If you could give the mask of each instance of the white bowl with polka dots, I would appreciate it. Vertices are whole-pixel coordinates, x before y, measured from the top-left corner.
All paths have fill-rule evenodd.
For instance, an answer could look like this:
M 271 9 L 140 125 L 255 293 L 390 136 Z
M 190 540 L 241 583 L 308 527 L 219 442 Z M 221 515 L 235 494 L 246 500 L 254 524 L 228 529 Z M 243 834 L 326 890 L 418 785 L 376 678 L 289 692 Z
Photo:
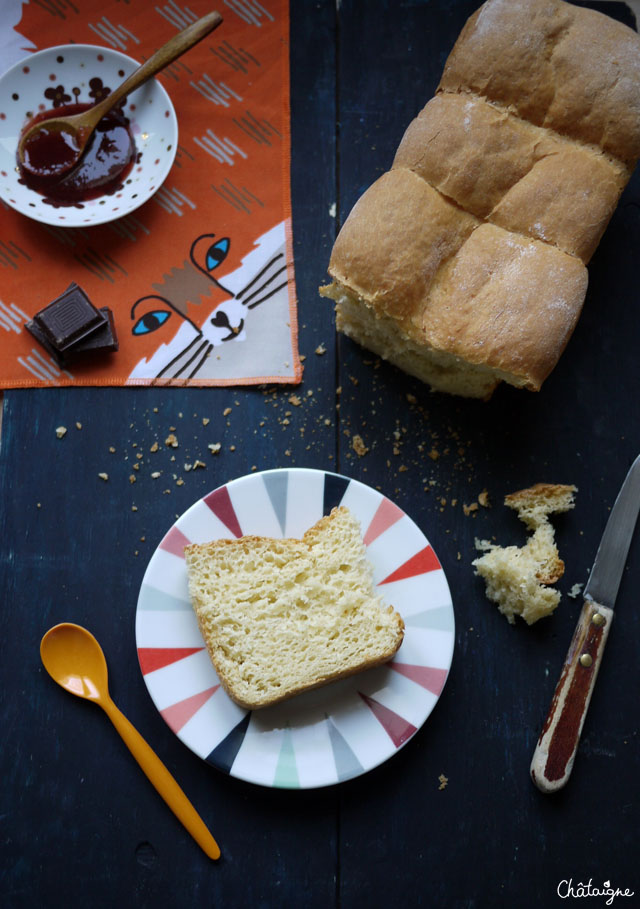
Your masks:
M 89 227 L 118 219 L 144 204 L 164 182 L 174 162 L 178 138 L 177 120 L 172 103 L 164 87 L 155 79 L 150 80 L 126 98 L 124 109 L 136 147 L 136 161 L 115 192 L 82 202 L 62 203 L 51 200 L 26 186 L 17 167 L 16 156 L 18 138 L 27 121 L 39 112 L 74 103 L 95 103 L 124 80 L 140 64 L 124 54 L 99 46 L 72 44 L 45 49 L 22 59 L 0 77 L 0 199 L 13 209 L 35 220 L 60 227 Z

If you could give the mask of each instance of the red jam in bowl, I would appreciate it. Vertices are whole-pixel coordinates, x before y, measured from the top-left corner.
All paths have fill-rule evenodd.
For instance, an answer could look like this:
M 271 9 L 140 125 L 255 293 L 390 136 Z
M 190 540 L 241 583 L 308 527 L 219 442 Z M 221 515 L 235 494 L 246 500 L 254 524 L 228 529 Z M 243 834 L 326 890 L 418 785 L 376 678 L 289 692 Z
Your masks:
M 33 173 L 18 164 L 22 182 L 54 205 L 71 205 L 113 193 L 120 190 L 136 159 L 136 150 L 127 119 L 121 110 L 115 109 L 103 117 L 96 128 L 79 162 L 70 170 L 58 175 L 50 173 L 56 164 L 68 162 L 74 158 L 73 138 L 66 133 L 43 130 L 28 145 L 26 150 Z M 77 103 L 63 106 L 39 114 L 27 123 L 27 128 L 52 117 L 69 116 L 83 112 L 94 105 L 87 103 Z

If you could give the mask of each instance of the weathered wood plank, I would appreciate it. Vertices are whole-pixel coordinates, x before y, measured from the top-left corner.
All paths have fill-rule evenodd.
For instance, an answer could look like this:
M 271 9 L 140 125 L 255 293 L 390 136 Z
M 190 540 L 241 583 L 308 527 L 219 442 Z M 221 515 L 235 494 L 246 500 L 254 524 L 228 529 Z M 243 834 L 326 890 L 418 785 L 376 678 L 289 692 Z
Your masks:
M 582 601 L 567 597 L 573 584 L 585 582 L 612 502 L 629 465 L 640 449 L 640 430 L 631 399 L 638 384 L 635 246 L 638 237 L 640 178 L 636 173 L 590 266 L 590 288 L 583 316 L 563 358 L 539 395 L 501 388 L 490 403 L 467 402 L 429 393 L 423 386 L 345 339 L 338 340 L 341 389 L 340 470 L 379 488 L 406 509 L 430 539 L 445 568 L 455 602 L 457 633 L 452 671 L 441 700 L 422 731 L 396 757 L 370 775 L 341 787 L 340 905 L 544 905 L 555 899 L 558 882 L 574 875 L 631 886 L 635 876 L 631 846 L 637 812 L 629 802 L 638 754 L 631 732 L 638 723 L 637 705 L 626 684 L 640 622 L 633 600 L 634 556 L 619 598 L 617 635 L 614 630 L 569 788 L 548 800 L 529 783 L 528 766 Z M 361 194 L 390 164 L 405 127 L 434 92 L 445 58 L 475 2 L 381 4 L 373 17 L 367 3 L 344 0 L 339 9 L 339 213 L 342 221 Z M 474 538 L 494 538 L 505 544 L 524 542 L 524 526 L 500 503 L 505 494 L 540 480 L 574 483 L 579 488 L 576 511 L 555 521 L 560 551 L 568 567 L 560 586 L 564 595 L 558 613 L 538 626 L 510 625 L 485 598 L 481 581 L 473 576 Z M 350 445 L 358 432 L 369 450 L 360 458 Z M 477 505 L 481 491 L 488 490 L 490 509 Z M 597 849 L 589 833 L 598 818 Z M 446 788 L 440 789 L 439 775 L 449 778 Z

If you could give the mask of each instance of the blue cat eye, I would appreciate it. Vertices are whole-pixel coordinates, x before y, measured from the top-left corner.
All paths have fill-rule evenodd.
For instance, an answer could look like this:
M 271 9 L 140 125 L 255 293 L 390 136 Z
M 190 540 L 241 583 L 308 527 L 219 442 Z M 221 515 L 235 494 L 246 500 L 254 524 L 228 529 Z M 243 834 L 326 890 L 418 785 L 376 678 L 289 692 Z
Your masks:
M 170 311 L 162 310 L 146 312 L 136 323 L 132 329 L 132 334 L 137 335 L 147 334 L 156 330 L 168 320 L 171 315 Z
M 229 238 L 224 237 L 208 248 L 206 256 L 206 268 L 210 271 L 218 267 L 223 262 L 227 255 L 229 250 L 230 242 Z

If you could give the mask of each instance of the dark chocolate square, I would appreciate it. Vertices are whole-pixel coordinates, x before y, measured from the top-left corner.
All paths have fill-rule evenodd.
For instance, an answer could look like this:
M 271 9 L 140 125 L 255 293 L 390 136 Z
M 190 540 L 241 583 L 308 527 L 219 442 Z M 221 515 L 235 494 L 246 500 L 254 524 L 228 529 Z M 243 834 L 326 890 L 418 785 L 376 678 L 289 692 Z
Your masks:
M 73 282 L 66 291 L 34 316 L 33 320 L 52 346 L 62 353 L 107 324 L 107 317 L 95 307 L 81 288 Z
M 98 328 L 86 338 L 76 343 L 69 352 L 74 357 L 78 354 L 97 352 L 114 352 L 119 349 L 119 345 L 115 329 L 114 319 L 111 310 L 107 307 L 101 307 L 99 311 L 106 317 L 106 323 L 102 326 Z
M 34 320 L 26 323 L 25 327 L 55 361 L 60 368 L 64 369 L 71 365 L 78 357 L 117 351 L 119 347 L 112 313 L 108 306 L 100 309 L 106 320 L 105 324 L 97 329 L 90 335 L 63 352 L 56 350 Z
M 55 361 L 60 369 L 64 368 L 65 366 L 64 358 L 62 356 L 48 340 L 42 331 L 35 322 L 32 320 L 24 324 L 26 329 Z

